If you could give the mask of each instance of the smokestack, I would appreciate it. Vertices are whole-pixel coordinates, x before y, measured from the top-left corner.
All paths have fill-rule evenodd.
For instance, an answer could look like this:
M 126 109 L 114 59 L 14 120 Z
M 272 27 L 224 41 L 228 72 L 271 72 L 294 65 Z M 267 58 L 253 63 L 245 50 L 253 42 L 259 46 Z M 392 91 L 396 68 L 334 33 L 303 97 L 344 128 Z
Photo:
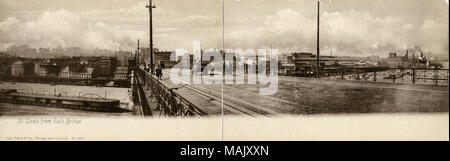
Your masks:
M 422 57 L 424 56 L 422 51 L 420 47 L 416 46 L 415 49 L 420 52 L 420 58 L 424 58 Z
M 409 57 L 408 53 L 409 55 L 408 50 L 407 48 L 406 52 L 406 56 L 405 57 L 407 61 L 408 59 L 408 55 Z

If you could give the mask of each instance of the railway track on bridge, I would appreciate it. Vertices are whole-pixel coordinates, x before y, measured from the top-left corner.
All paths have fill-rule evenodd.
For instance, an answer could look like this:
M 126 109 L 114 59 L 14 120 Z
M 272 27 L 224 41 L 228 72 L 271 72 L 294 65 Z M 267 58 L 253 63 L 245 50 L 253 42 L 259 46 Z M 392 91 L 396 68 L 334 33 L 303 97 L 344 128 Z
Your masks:
M 211 90 L 205 88 L 197 87 L 191 85 L 187 85 L 184 87 L 198 94 L 211 99 L 215 101 L 223 103 L 223 108 L 237 114 L 243 114 L 255 117 L 260 116 L 271 116 L 280 115 L 279 113 L 263 108 L 259 106 L 255 105 L 239 100 L 238 99 L 225 96 L 223 97 L 223 101 L 221 94 L 218 94 Z
M 176 84 L 182 86 L 183 86 L 183 88 L 189 89 L 189 90 L 198 95 L 206 98 L 212 100 L 212 102 L 216 102 L 220 104 L 223 103 L 223 106 L 224 110 L 227 110 L 234 114 L 241 114 L 248 115 L 253 117 L 264 116 L 262 117 L 277 116 L 281 116 L 281 114 L 260 106 L 246 102 L 237 98 L 227 96 L 227 94 L 225 93 L 222 101 L 222 94 L 214 91 L 214 90 L 199 86 L 188 84 Z M 163 71 L 163 75 L 167 76 L 171 74 L 167 71 Z

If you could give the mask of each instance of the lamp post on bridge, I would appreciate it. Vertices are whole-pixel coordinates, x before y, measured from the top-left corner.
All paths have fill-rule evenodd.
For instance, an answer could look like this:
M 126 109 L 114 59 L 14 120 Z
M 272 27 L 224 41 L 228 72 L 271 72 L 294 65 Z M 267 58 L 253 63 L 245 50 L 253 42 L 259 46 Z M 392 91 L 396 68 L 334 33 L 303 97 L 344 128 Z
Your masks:
M 316 77 L 319 78 L 320 78 L 320 55 L 319 38 L 319 31 L 320 27 L 319 29 L 320 17 L 320 1 L 317 1 L 317 45 L 316 43 L 317 47 L 317 55 L 316 53 L 317 59 L 316 61 L 317 65 L 316 63 L 317 68 Z
M 152 0 L 149 0 L 149 4 L 145 6 L 145 7 L 149 9 L 149 24 L 150 22 L 149 31 L 149 37 L 150 42 L 149 46 L 150 62 L 150 67 L 149 67 L 151 70 L 151 74 L 154 74 L 154 70 L 153 55 L 153 41 L 152 24 L 152 9 L 157 7 L 156 6 L 152 5 Z

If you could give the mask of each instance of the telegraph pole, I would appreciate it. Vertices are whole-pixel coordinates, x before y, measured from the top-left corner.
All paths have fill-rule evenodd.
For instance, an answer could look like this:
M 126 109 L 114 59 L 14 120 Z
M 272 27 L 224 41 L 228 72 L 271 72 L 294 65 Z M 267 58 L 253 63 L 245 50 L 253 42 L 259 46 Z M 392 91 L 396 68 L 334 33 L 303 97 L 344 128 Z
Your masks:
M 150 25 L 149 30 L 150 39 L 148 40 L 150 40 L 149 49 L 150 59 L 150 63 L 151 73 L 154 74 L 154 70 L 153 57 L 153 41 L 152 24 L 152 9 L 157 7 L 153 5 L 152 4 L 152 0 L 149 0 L 149 4 L 145 7 L 149 9 L 149 18 L 150 16 L 149 21 Z
M 136 63 L 138 66 L 139 62 L 139 57 L 140 49 L 140 45 L 139 47 L 140 40 L 138 39 L 137 49 L 137 53 L 135 54 L 137 54 L 137 58 Z
M 316 42 L 317 48 L 317 70 L 316 74 L 317 76 L 315 77 L 320 78 L 320 57 L 319 59 L 320 55 L 319 42 L 319 29 L 320 13 L 320 1 L 317 1 L 317 44 Z

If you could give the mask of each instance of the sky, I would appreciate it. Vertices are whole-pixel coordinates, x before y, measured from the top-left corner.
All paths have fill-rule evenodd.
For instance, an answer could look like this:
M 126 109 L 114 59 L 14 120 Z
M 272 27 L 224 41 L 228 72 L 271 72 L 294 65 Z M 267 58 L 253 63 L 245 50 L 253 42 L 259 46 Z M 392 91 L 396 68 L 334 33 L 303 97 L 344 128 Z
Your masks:
M 222 40 L 226 48 L 256 49 L 273 47 L 285 51 L 299 51 L 316 53 L 316 41 L 317 1 L 311 0 L 152 0 L 156 7 L 153 11 L 153 24 L 154 46 L 162 50 L 171 50 L 181 48 L 192 50 L 192 44 L 194 40 L 200 41 L 202 48 L 222 48 Z M 28 44 L 33 47 L 79 47 L 92 49 L 127 50 L 135 50 L 138 38 L 142 45 L 149 46 L 149 13 L 145 6 L 149 0 L 0 0 L 0 50 L 5 50 L 7 46 L 14 44 Z M 375 55 L 385 57 L 390 52 L 405 53 L 406 49 L 420 50 L 431 56 L 448 58 L 449 40 L 448 1 L 442 0 L 321 0 L 320 17 L 320 52 L 326 55 L 332 51 L 333 55 L 364 56 Z

